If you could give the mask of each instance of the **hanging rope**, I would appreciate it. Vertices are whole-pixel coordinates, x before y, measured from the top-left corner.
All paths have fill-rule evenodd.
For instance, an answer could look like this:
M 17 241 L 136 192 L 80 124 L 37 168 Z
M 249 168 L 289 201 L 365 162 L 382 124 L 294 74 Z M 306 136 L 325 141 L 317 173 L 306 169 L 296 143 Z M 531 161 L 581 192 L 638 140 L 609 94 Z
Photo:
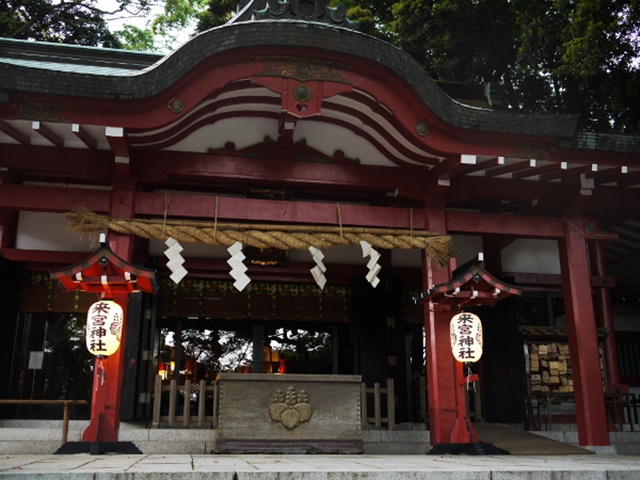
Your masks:
M 68 222 L 67 230 L 80 235 L 100 233 L 107 229 L 123 234 L 134 235 L 148 239 L 158 239 L 164 241 L 170 236 L 180 242 L 197 242 L 213 245 L 229 246 L 240 240 L 245 245 L 261 249 L 274 248 L 282 250 L 300 249 L 305 250 L 312 246 L 322 249 L 337 245 L 359 244 L 360 240 L 365 240 L 378 249 L 421 249 L 425 251 L 434 265 L 441 266 L 447 263 L 452 254 L 453 246 L 451 237 L 427 231 L 355 227 L 346 227 L 341 224 L 337 227 L 323 226 L 220 223 L 216 217 L 214 223 L 165 219 L 159 220 L 135 219 L 128 220 L 102 216 L 85 209 L 79 209 L 66 214 Z

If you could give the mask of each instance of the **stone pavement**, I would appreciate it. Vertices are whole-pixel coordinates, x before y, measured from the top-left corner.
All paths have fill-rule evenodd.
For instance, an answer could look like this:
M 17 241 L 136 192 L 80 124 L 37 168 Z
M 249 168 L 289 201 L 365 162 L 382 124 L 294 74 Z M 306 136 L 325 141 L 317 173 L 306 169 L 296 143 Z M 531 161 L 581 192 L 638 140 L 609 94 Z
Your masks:
M 640 456 L 599 455 L 539 456 L 506 455 L 494 456 L 456 455 L 340 455 L 163 455 L 159 454 L 139 455 L 98 455 L 77 454 L 73 455 L 14 455 L 0 456 L 0 479 L 71 480 L 292 480 L 526 480 L 640 480 Z

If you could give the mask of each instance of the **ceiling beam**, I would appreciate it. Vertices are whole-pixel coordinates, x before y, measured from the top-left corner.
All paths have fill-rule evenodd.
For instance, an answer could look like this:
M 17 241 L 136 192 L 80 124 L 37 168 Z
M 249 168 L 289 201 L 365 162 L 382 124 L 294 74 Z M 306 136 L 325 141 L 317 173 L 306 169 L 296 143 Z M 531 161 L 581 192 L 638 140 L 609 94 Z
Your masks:
M 18 142 L 23 145 L 28 145 L 32 142 L 29 136 L 24 134 L 14 127 L 6 122 L 0 119 L 0 131 L 1 131 Z
M 89 149 L 96 150 L 98 145 L 97 141 L 93 138 L 83 126 L 78 124 L 72 124 L 72 131 Z
M 114 167 L 116 175 L 123 177 L 128 177 L 131 175 L 130 160 L 130 153 L 128 144 L 124 136 L 124 129 L 120 127 L 107 127 L 105 130 L 105 135 L 109 144 L 114 157 Z
M 435 186 L 446 187 L 450 186 L 452 180 L 459 176 L 464 174 L 476 166 L 476 157 L 469 155 L 462 156 L 458 155 L 447 157 L 434 167 L 430 169 L 425 179 L 419 179 L 419 187 L 426 193 Z
M 64 147 L 64 139 L 59 136 L 43 123 L 39 121 L 33 121 L 32 126 L 33 130 L 37 131 L 41 136 L 50 142 L 55 146 L 60 148 Z
M 476 164 L 466 164 L 464 170 L 460 173 L 467 175 L 476 172 L 493 168 L 500 165 L 504 165 L 505 159 L 504 157 L 495 157 L 490 159 L 481 161 L 476 160 Z
M 519 162 L 505 165 L 489 169 L 484 173 L 488 177 L 493 177 L 519 171 L 524 169 L 531 168 L 531 160 L 528 160 Z
M 621 187 L 627 187 L 634 186 L 640 184 L 640 170 L 629 173 L 623 174 L 621 173 L 616 181 L 617 185 Z
M 549 173 L 553 173 L 561 170 L 563 165 L 560 163 L 554 163 L 546 165 L 527 169 L 512 173 L 512 180 L 522 179 Z
M 539 180 L 544 181 L 549 181 L 557 179 L 563 179 L 569 177 L 574 177 L 575 181 L 579 181 L 580 174 L 585 173 L 592 171 L 592 164 L 564 169 L 561 169 L 556 171 L 547 173 L 540 175 Z

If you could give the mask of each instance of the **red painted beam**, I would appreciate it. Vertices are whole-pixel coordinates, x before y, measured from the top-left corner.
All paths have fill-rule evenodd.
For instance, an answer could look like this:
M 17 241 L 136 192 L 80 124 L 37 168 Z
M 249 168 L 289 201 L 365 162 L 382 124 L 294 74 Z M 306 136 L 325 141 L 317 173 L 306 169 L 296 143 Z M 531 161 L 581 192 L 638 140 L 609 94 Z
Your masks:
M 64 140 L 54 132 L 45 124 L 39 121 L 34 121 L 32 126 L 34 130 L 38 132 L 41 136 L 50 142 L 55 146 L 60 148 L 64 147 Z
M 32 250 L 26 250 L 10 248 L 0 248 L 0 256 L 13 261 L 34 265 L 35 264 L 46 265 L 46 269 L 51 269 L 55 265 L 65 266 L 77 264 L 87 258 L 87 252 L 72 252 L 54 251 Z
M 86 182 L 109 185 L 113 169 L 113 154 L 108 151 L 73 148 L 64 149 L 44 146 L 27 146 L 11 144 L 0 144 L 0 158 L 2 158 L 2 166 L 12 172 L 27 176 L 39 175 L 70 179 L 80 179 Z
M 29 145 L 31 141 L 30 137 L 23 133 L 4 121 L 0 120 L 0 131 L 1 131 L 15 140 L 24 145 Z
M 97 142 L 85 128 L 81 125 L 77 124 L 72 124 L 72 132 L 89 148 L 93 150 L 97 149 Z
M 403 228 L 425 229 L 421 209 L 353 205 L 334 203 L 299 202 L 251 199 L 231 197 L 217 197 L 218 221 L 241 221 L 318 224 L 337 226 L 342 225 Z M 104 190 L 95 190 L 8 184 L 0 184 L 0 209 L 64 213 L 78 207 L 84 207 L 96 213 L 105 214 L 109 211 L 111 192 Z M 562 234 L 562 219 L 549 217 L 489 214 L 452 211 L 446 213 L 450 233 L 492 233 L 537 238 L 560 238 Z M 178 193 L 137 192 L 135 200 L 135 217 L 163 217 L 167 206 L 167 216 L 178 217 L 215 220 L 216 195 L 194 195 Z
M 35 211 L 59 213 L 64 213 L 79 207 L 83 207 L 97 213 L 107 213 L 109 209 L 110 192 L 105 190 L 95 190 L 13 184 L 0 184 L 0 209 L 28 211 Z
M 449 204 L 468 201 L 469 199 L 492 200 L 496 202 L 507 201 L 528 205 L 532 205 L 533 200 L 537 199 L 540 206 L 556 207 L 565 200 L 579 194 L 579 182 L 575 189 L 569 188 L 564 184 L 525 180 L 516 180 L 505 178 L 470 176 L 461 176 L 452 181 L 447 198 Z M 611 198 L 612 203 L 618 204 L 617 199 Z
M 552 163 L 539 167 L 529 168 L 525 170 L 512 173 L 511 178 L 513 180 L 532 177 L 549 173 L 553 173 L 561 170 L 561 163 Z
M 244 157 L 228 155 L 142 150 L 137 150 L 132 155 L 132 169 L 140 183 L 157 183 L 169 180 L 191 180 L 204 181 L 217 180 L 239 182 L 257 182 L 264 184 L 303 186 L 317 186 L 344 187 L 352 189 L 369 189 L 392 192 L 397 188 L 401 188 L 414 180 L 417 172 L 427 172 L 426 168 L 407 169 L 403 168 L 367 166 L 335 163 L 317 163 Z
M 11 248 L 15 246 L 16 238 L 17 234 L 18 212 L 14 211 L 6 211 L 0 210 L 0 248 Z
M 567 179 L 579 182 L 581 174 L 590 172 L 592 168 L 590 164 L 588 165 L 582 165 L 575 167 L 575 166 L 565 169 L 560 169 L 553 172 L 545 173 L 540 175 L 539 180 L 546 182 L 553 180 L 560 179 Z
M 447 212 L 447 223 L 449 231 L 455 233 L 470 233 L 501 234 L 516 235 L 533 238 L 559 238 L 563 236 L 563 228 L 562 219 L 551 217 L 524 216 L 493 214 L 483 214 L 467 212 Z
M 484 173 L 488 177 L 493 177 L 510 173 L 521 171 L 521 170 L 530 168 L 530 160 L 522 161 L 510 164 L 504 165 L 489 169 Z
M 168 194 L 139 192 L 136 197 L 136 215 L 149 216 L 163 217 L 166 204 L 168 204 L 167 215 L 173 217 L 200 218 L 214 221 L 217 207 L 218 220 L 262 222 L 297 223 L 319 224 L 335 226 L 344 225 L 398 228 L 411 228 L 411 209 L 405 208 L 365 206 L 334 203 L 294 202 L 278 200 L 264 200 L 227 197 L 216 197 L 212 195 L 193 195 L 176 193 Z M 424 224 L 417 211 L 414 211 L 413 228 L 422 229 Z

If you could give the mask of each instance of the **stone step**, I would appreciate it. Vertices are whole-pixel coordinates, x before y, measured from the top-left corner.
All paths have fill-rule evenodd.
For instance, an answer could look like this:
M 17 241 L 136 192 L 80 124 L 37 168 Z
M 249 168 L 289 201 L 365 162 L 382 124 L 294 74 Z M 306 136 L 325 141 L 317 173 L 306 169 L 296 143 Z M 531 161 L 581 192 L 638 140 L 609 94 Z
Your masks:
M 200 429 L 166 428 L 150 429 L 144 423 L 122 422 L 119 431 L 119 440 L 134 443 L 144 454 L 207 454 L 215 450 L 217 430 L 208 428 Z M 52 454 L 61 446 L 62 422 L 53 420 L 1 420 L 0 425 L 0 455 L 25 454 Z M 428 430 L 402 430 L 390 431 L 382 429 L 362 430 L 364 453 L 372 455 L 424 455 L 431 449 L 430 439 Z M 640 455 L 640 432 L 611 432 L 611 447 L 602 448 L 596 452 L 623 455 Z M 578 433 L 570 428 L 561 430 L 533 432 L 554 440 L 578 446 Z M 68 440 L 72 442 L 80 441 L 83 431 L 87 425 L 87 421 L 71 421 L 69 425 Z

